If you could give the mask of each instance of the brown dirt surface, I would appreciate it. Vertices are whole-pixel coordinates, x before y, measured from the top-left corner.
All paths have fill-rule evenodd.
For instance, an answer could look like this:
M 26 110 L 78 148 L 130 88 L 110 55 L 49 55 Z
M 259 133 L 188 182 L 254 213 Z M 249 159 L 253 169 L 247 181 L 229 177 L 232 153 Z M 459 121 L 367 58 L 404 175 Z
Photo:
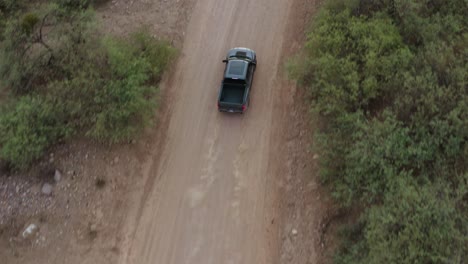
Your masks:
M 175 46 L 181 48 L 184 39 L 186 26 L 190 18 L 193 7 L 196 1 L 194 0 L 112 0 L 107 3 L 97 8 L 98 15 L 103 23 L 104 31 L 114 35 L 126 35 L 130 32 L 133 32 L 142 28 L 146 28 L 157 37 L 168 40 Z
M 287 80 L 284 67 L 287 58 L 299 50 L 304 41 L 304 30 L 316 6 L 316 1 L 250 0 L 219 1 L 215 0 L 153 0 L 128 1 L 114 0 L 96 9 L 106 32 L 123 36 L 145 25 L 154 34 L 168 39 L 181 50 L 181 55 L 173 70 L 164 79 L 161 85 L 163 100 L 156 122 L 156 128 L 148 130 L 144 138 L 131 144 L 111 148 L 79 140 L 59 146 L 34 169 L 23 175 L 12 175 L 6 170 L 0 178 L 0 258 L 9 263 L 115 263 L 127 264 L 164 263 L 242 264 L 301 263 L 320 263 L 323 225 L 331 203 L 320 186 L 316 175 L 317 161 L 309 148 L 311 142 L 307 108 L 303 91 Z M 236 46 L 245 46 L 256 50 L 259 60 L 252 92 L 251 107 L 245 115 L 227 115 L 216 112 L 216 100 L 223 69 L 221 61 L 228 49 Z M 31 223 L 39 225 L 37 233 L 27 240 L 20 237 L 24 228 Z M 52 195 L 42 195 L 41 188 L 44 183 L 52 183 Z M 62 171 L 62 179 L 55 184 L 52 176 L 55 169 Z
M 280 232 L 280 264 L 312 264 L 331 263 L 333 251 L 328 248 L 336 248 L 336 226 L 333 222 L 337 213 L 336 206 L 329 195 L 329 191 L 321 185 L 318 172 L 320 156 L 314 152 L 313 143 L 313 134 L 318 125 L 310 112 L 310 101 L 304 87 L 294 86 L 281 97 L 289 97 L 288 104 L 283 104 L 283 126 L 282 140 L 286 144 L 281 150 L 286 153 L 286 164 L 282 166 L 279 175 L 280 194 L 279 213 L 281 217 Z M 322 1 L 294 1 L 292 5 L 293 13 L 288 23 L 288 28 L 285 38 L 291 40 L 284 52 L 285 59 L 300 56 L 301 50 L 306 40 L 306 32 L 311 25 L 312 20 Z

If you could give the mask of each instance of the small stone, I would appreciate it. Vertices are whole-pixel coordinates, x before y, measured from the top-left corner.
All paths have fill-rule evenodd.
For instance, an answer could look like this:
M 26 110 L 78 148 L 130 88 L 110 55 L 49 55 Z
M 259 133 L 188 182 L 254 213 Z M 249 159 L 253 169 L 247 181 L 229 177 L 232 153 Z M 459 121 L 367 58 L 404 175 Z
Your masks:
M 42 187 L 41 192 L 42 190 L 42 193 L 46 195 L 50 195 L 52 193 L 52 189 L 53 189 L 52 185 L 48 183 L 45 183 Z
M 136 144 L 136 140 L 134 139 L 132 140 L 131 141 L 132 144 Z
M 291 232 L 293 236 L 296 236 L 298 233 L 299 232 L 295 229 L 291 229 L 293 230 Z
M 313 157 L 314 161 L 315 160 L 319 159 L 319 155 L 318 154 L 314 154 Z
M 97 230 L 97 224 L 91 224 L 90 227 L 90 231 L 92 232 L 96 232 Z
M 119 157 L 115 157 L 114 159 L 114 163 L 118 163 L 119 161 Z
M 54 178 L 55 182 L 59 182 L 60 181 L 62 176 L 61 172 L 57 169 L 55 171 Z
M 36 224 L 30 224 L 22 233 L 22 237 L 25 239 L 27 239 L 31 237 L 36 234 L 39 228 L 38 227 Z

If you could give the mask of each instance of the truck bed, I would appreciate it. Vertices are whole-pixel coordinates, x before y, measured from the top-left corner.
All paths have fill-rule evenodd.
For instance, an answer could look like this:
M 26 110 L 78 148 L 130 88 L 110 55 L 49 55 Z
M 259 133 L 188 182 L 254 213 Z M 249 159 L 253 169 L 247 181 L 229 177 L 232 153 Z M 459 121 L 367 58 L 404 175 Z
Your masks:
M 224 83 L 221 94 L 220 101 L 221 103 L 236 104 L 241 105 L 243 102 L 246 89 L 245 85 L 240 84 L 228 83 Z

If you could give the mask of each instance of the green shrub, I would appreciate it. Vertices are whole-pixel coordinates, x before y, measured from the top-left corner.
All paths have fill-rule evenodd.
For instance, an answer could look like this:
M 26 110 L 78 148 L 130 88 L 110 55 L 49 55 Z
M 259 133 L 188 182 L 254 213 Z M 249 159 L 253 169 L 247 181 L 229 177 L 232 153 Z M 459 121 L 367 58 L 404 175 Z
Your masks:
M 136 49 L 129 44 L 120 40 L 107 39 L 104 45 L 107 52 L 107 56 L 110 76 L 103 87 L 97 89 L 94 99 L 94 103 L 99 106 L 99 110 L 94 113 L 92 117 L 94 120 L 88 135 L 100 140 L 113 142 L 117 142 L 130 139 L 137 132 L 148 123 L 156 105 L 154 98 L 156 87 L 146 84 L 151 76 L 151 66 L 147 57 L 139 55 Z
M 468 174 L 459 178 L 464 178 L 464 182 L 452 191 L 453 187 L 441 182 L 420 186 L 409 178 L 395 176 L 392 187 L 388 190 L 383 204 L 374 206 L 368 211 L 354 228 L 345 230 L 346 239 L 335 259 L 337 263 L 444 263 L 461 263 L 466 257 L 468 241 L 466 237 L 468 214 L 462 209 L 466 209 L 466 201 L 462 201 L 467 194 L 466 182 Z
M 466 236 L 468 219 L 467 214 L 457 210 L 457 204 L 467 193 L 466 185 L 458 189 L 462 191 L 458 196 L 453 194 L 449 186 L 437 186 L 440 184 L 428 184 L 421 187 L 416 184 L 408 183 L 408 178 L 401 179 L 397 177 L 394 181 L 396 186 L 387 192 L 384 206 L 374 206 L 368 213 L 368 222 L 365 234 L 369 251 L 366 263 L 461 263 L 467 256 L 468 240 Z
M 143 57 L 150 63 L 154 81 L 158 81 L 164 71 L 177 55 L 176 49 L 171 46 L 167 41 L 161 40 L 157 40 L 151 36 L 147 29 L 143 29 L 138 31 L 132 35 L 131 41 L 131 45 L 137 48 L 137 52 Z
M 63 114 L 59 106 L 34 96 L 26 96 L 21 98 L 9 109 L 3 111 L 0 116 L 0 145 L 1 149 L 0 153 L 2 158 L 9 162 L 15 167 L 21 169 L 26 167 L 33 161 L 41 156 L 45 150 L 59 139 L 70 134 L 73 131 L 65 125 Z
M 36 14 L 32 13 L 27 13 L 23 18 L 21 22 L 21 27 L 22 31 L 26 33 L 28 35 L 32 33 L 34 28 L 39 21 L 39 18 Z
M 307 39 L 304 55 L 289 65 L 293 77 L 307 87 L 312 99 L 311 108 L 320 114 L 326 125 L 316 134 L 315 145 L 321 153 L 321 175 L 324 182 L 329 184 L 337 201 L 346 207 L 358 204 L 366 208 L 356 228 L 344 232 L 343 248 L 335 259 L 339 263 L 461 263 L 466 258 L 467 232 L 466 190 L 468 155 L 468 132 L 467 53 L 466 0 L 443 1 L 417 0 L 377 1 L 359 0 L 353 1 L 329 0 L 317 17 Z
M 327 115 L 336 115 L 345 112 L 361 110 L 369 110 L 370 104 L 378 98 L 391 97 L 398 88 L 402 85 L 400 81 L 401 71 L 407 68 L 411 59 L 412 55 L 408 48 L 404 45 L 396 27 L 392 23 L 390 19 L 383 16 L 365 20 L 352 16 L 349 10 L 345 9 L 339 13 L 334 13 L 324 10 L 320 13 L 312 32 L 308 34 L 308 40 L 306 46 L 306 52 L 308 56 L 298 76 L 302 83 L 306 81 L 310 92 L 313 98 L 319 98 L 316 102 L 316 106 L 321 113 Z
M 157 83 L 164 71 L 176 55 L 176 51 L 166 42 L 157 40 L 144 31 L 135 33 L 129 38 L 101 38 L 95 28 L 92 9 L 68 8 L 57 5 L 51 5 L 39 10 L 37 14 L 27 14 L 20 20 L 9 20 L 5 36 L 9 36 L 0 44 L 0 85 L 9 91 L 14 102 L 6 107 L 5 111 L 0 114 L 3 124 L 0 151 L 2 157 L 18 168 L 25 168 L 38 158 L 45 149 L 56 142 L 60 138 L 68 136 L 71 132 L 107 143 L 116 143 L 136 137 L 138 132 L 150 124 L 157 104 Z M 41 31 L 38 21 L 44 20 L 50 25 L 45 31 Z M 27 101 L 32 105 L 42 105 L 34 109 L 26 107 Z M 30 122 L 29 117 L 37 116 L 34 122 Z M 32 127 L 28 128 L 24 127 L 29 121 Z
M 89 10 L 78 10 L 72 14 L 64 15 L 64 10 L 54 4 L 38 9 L 37 13 L 29 13 L 20 20 L 10 19 L 5 30 L 5 39 L 0 50 L 0 83 L 16 95 L 22 95 L 34 92 L 44 92 L 42 87 L 50 81 L 69 77 L 76 70 L 77 66 L 82 64 L 84 59 L 90 59 L 88 53 L 93 54 L 92 45 L 97 42 L 95 34 L 93 11 Z M 45 30 L 42 25 L 48 25 Z
M 129 40 L 119 38 L 107 38 L 96 46 L 91 54 L 83 54 L 78 60 L 74 57 L 68 58 L 65 63 L 69 78 L 51 83 L 47 88 L 49 96 L 59 99 L 69 114 L 75 125 L 82 128 L 86 135 L 97 140 L 110 143 L 125 141 L 136 136 L 138 132 L 151 123 L 151 119 L 157 105 L 157 89 L 155 84 L 175 54 L 174 49 L 163 42 L 159 42 L 145 33 L 139 33 Z
M 29 80 L 33 80 L 35 78 L 32 69 L 44 62 L 45 56 L 42 56 L 42 50 L 37 52 L 38 56 L 34 56 L 37 60 L 27 58 L 27 54 L 30 49 L 27 43 L 28 37 L 22 29 L 21 24 L 17 21 L 9 20 L 6 24 L 3 34 L 4 40 L 1 44 L 0 55 L 0 82 L 1 88 L 8 88 L 15 93 L 22 93 L 25 87 L 30 87 L 30 83 Z
M 344 164 L 342 172 L 339 177 L 335 177 L 335 183 L 337 187 L 335 195 L 347 205 L 351 205 L 351 201 L 356 200 L 363 200 L 368 203 L 379 201 L 388 189 L 389 184 L 392 182 L 395 175 L 400 175 L 411 176 L 412 172 L 412 152 L 407 150 L 413 143 L 407 128 L 402 127 L 400 123 L 390 116 L 383 116 L 383 122 L 376 119 L 369 122 L 362 118 L 357 121 L 353 127 L 355 129 L 348 134 L 343 136 L 348 138 L 345 152 L 340 154 L 344 156 Z
M 6 14 L 13 12 L 17 10 L 24 4 L 22 0 L 0 0 L 0 12 L 2 12 Z

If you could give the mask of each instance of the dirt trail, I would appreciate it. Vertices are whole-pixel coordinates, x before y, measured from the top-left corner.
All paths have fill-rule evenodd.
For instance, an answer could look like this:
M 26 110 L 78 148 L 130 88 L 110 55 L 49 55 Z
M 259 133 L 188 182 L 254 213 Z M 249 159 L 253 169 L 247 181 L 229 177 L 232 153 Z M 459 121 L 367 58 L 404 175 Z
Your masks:
M 199 0 L 195 5 L 187 31 L 181 57 L 172 79 L 166 84 L 175 90 L 171 104 L 171 117 L 162 158 L 147 165 L 148 186 L 141 212 L 129 222 L 128 250 L 123 250 L 119 263 L 163 263 L 167 264 L 198 263 L 210 264 L 227 263 L 275 263 L 278 259 L 278 238 L 274 231 L 269 232 L 266 226 L 274 222 L 274 213 L 270 206 L 271 186 L 275 179 L 270 162 L 278 148 L 272 146 L 281 140 L 278 133 L 274 133 L 275 119 L 274 106 L 281 103 L 281 81 L 278 76 L 281 69 L 280 59 L 283 48 L 286 27 L 292 1 L 276 0 L 233 0 L 229 1 Z M 251 107 L 245 115 L 227 115 L 218 113 L 216 109 L 217 94 L 223 67 L 221 60 L 228 49 L 236 46 L 245 46 L 256 50 L 259 60 L 254 82 Z

